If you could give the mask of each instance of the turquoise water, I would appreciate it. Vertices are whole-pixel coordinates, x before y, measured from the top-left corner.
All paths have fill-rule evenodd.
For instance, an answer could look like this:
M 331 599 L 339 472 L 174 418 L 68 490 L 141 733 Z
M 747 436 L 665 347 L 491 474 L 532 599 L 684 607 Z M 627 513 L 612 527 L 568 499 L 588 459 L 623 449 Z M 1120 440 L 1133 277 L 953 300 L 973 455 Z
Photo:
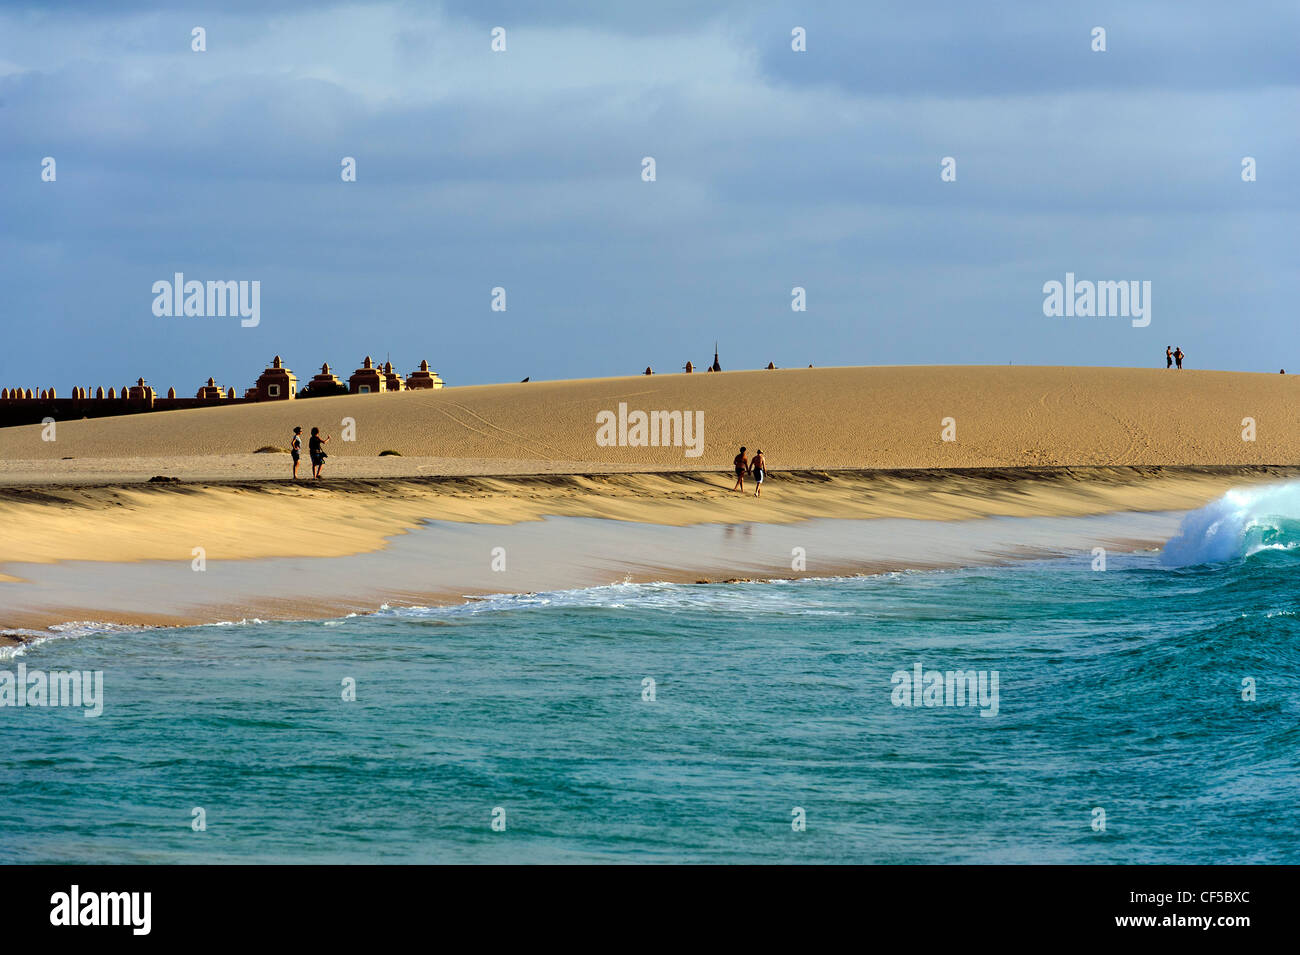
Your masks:
M 1300 862 L 1300 600 L 1297 596 L 1299 491 L 1246 491 L 1192 515 L 1164 553 L 1110 554 L 1099 572 L 1090 553 L 1000 567 L 763 584 L 611 586 L 311 623 L 264 623 L 71 635 L 29 647 L 0 668 L 103 670 L 105 707 L 97 719 L 76 708 L 0 708 L 0 862 L 1085 862 Z M 894 673 L 922 669 L 998 671 L 997 706 L 895 706 Z M 191 828 L 194 807 L 205 810 L 206 831 Z M 356 701 L 342 700 L 344 678 L 355 679 Z M 1241 699 L 1245 679 L 1255 680 L 1256 700 Z M 504 809 L 505 831 L 491 828 L 495 808 Z M 796 806 L 805 812 L 806 830 L 792 828 Z

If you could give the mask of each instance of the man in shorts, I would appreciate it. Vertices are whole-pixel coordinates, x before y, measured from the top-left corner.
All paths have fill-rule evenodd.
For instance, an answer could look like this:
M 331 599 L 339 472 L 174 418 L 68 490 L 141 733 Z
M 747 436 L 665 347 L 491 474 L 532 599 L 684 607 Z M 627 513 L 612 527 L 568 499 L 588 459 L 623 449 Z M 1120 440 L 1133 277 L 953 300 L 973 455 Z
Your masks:
M 748 461 L 746 454 L 746 448 L 742 446 L 739 453 L 734 459 L 733 463 L 736 476 L 736 484 L 733 488 L 734 491 L 744 492 L 743 479 L 749 468 Z
M 756 487 L 754 494 L 756 498 L 761 496 L 761 489 L 766 473 L 766 464 L 764 455 L 760 448 L 756 453 L 751 465 L 751 471 L 755 481 Z

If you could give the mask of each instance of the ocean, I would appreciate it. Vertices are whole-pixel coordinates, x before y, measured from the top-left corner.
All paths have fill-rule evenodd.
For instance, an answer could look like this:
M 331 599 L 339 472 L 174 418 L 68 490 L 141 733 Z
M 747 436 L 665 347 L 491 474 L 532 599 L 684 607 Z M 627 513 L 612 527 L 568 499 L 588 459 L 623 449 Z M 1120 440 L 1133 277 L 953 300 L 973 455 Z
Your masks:
M 1300 863 L 1300 484 L 1235 492 L 1184 519 L 1180 533 L 1159 551 L 1099 554 L 1087 548 L 1046 559 L 855 577 L 724 584 L 625 584 L 482 599 L 451 607 L 399 608 L 323 622 L 239 622 L 175 630 L 69 625 L 61 635 L 6 653 L 0 672 L 102 671 L 102 706 L 0 706 L 0 863 L 288 862 L 1087 863 Z

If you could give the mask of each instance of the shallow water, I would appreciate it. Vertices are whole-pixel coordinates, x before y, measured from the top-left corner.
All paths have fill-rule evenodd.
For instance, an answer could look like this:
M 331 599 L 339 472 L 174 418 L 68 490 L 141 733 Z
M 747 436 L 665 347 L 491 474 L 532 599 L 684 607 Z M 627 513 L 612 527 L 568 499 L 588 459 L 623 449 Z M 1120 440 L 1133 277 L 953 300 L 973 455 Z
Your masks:
M 1289 501 L 1263 494 L 1189 515 L 1182 541 L 1165 554 L 1110 555 L 1099 572 L 1089 551 L 1002 566 L 885 574 L 873 577 L 722 585 L 623 584 L 307 623 L 266 623 L 101 633 L 76 630 L 0 661 L 0 669 L 103 670 L 104 713 L 88 719 L 79 708 L 0 708 L 0 862 L 446 861 L 939 862 L 1300 862 L 1300 636 Z M 996 716 L 991 705 L 898 705 L 894 675 L 922 669 L 998 671 Z M 192 830 L 194 808 L 205 810 L 206 831 Z M 346 678 L 355 679 L 356 701 L 341 699 Z M 1245 679 L 1255 680 L 1257 700 L 1242 700 Z M 806 832 L 791 828 L 796 808 L 805 811 Z M 504 809 L 505 831 L 491 828 L 495 808 Z
M 137 610 L 180 615 L 180 622 L 321 616 L 370 611 L 385 603 L 456 603 L 465 596 L 559 590 L 621 582 L 782 577 L 988 564 L 1031 556 L 1050 556 L 1101 547 L 1157 546 L 1178 528 L 1179 513 L 1157 512 L 1083 517 L 985 518 L 949 522 L 930 520 L 811 520 L 788 524 L 741 523 L 665 526 L 588 518 L 556 517 L 506 526 L 431 521 L 388 539 L 383 550 L 347 557 L 225 560 L 209 555 L 200 574 L 194 571 L 187 540 L 181 560 L 121 563 L 66 561 L 55 564 L 9 564 L 3 569 L 23 580 L 0 587 L 0 621 L 52 607 L 93 608 L 138 619 Z M 330 613 L 308 612 L 314 606 L 330 607 Z

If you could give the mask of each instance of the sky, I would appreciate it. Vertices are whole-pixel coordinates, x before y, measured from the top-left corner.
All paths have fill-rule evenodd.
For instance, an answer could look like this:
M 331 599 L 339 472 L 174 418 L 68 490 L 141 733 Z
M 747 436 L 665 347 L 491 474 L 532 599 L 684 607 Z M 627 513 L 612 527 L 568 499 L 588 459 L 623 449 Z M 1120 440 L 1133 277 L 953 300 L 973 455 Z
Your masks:
M 1166 344 L 1182 346 L 1190 368 L 1299 372 L 1296 238 L 1300 207 L 1300 6 L 1292 2 L 874 2 L 523 2 L 347 3 L 229 0 L 220 4 L 125 1 L 0 4 L 0 385 L 113 387 L 138 378 L 187 396 L 210 376 L 243 392 L 277 353 L 303 382 L 326 360 L 345 378 L 367 353 L 409 373 L 424 358 L 451 385 L 672 371 L 710 362 L 716 339 L 724 369 L 815 365 L 970 364 L 1162 366 Z M 1047 317 L 1044 283 L 1077 280 L 1151 282 L 1150 325 L 1136 328 L 1126 317 Z M 189 280 L 260 282 L 260 319 L 155 315 L 153 285 L 180 272 Z M 356 182 L 342 180 L 343 157 L 355 158 Z M 1254 158 L 1256 181 L 1242 181 L 1243 158 Z M 805 289 L 806 311 L 793 311 L 793 288 Z M 1094 51 L 1094 27 L 1105 28 L 1106 51 Z M 494 27 L 504 28 L 505 51 L 492 50 Z M 505 311 L 492 310 L 494 288 L 505 289 Z M 206 51 L 192 50 L 194 28 L 204 29 Z M 944 157 L 955 160 L 955 180 L 941 178 Z M 793 30 L 803 28 L 806 50 L 792 50 Z M 643 158 L 654 157 L 655 180 L 643 178 Z

